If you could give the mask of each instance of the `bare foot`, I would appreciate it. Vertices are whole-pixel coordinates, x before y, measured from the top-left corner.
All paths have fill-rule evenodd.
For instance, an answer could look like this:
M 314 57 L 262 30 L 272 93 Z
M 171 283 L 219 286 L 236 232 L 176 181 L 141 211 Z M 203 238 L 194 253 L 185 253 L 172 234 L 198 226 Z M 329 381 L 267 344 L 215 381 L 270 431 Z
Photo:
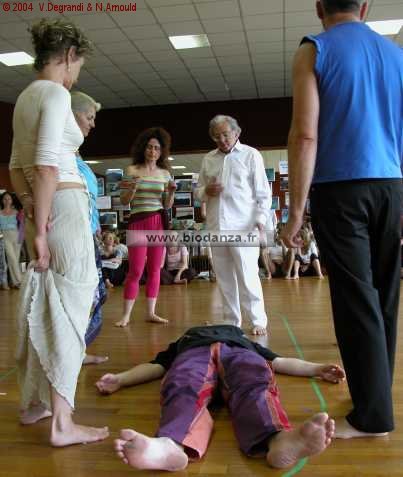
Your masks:
M 286 280 L 291 280 L 291 276 L 289 275 L 285 275 L 284 278 Z
M 184 279 L 174 280 L 174 283 L 177 284 L 187 284 L 187 280 L 185 277 Z
M 319 377 L 325 381 L 333 383 L 338 383 L 345 380 L 345 372 L 340 366 L 332 364 L 326 364 L 322 365 L 318 365 L 315 376 Z
M 334 420 L 330 419 L 326 413 L 319 413 L 314 415 L 311 419 L 307 421 L 298 428 L 290 431 L 282 431 L 274 436 L 269 443 L 269 451 L 266 458 L 270 466 L 276 468 L 285 468 L 293 465 L 301 458 L 318 454 L 324 451 L 329 445 L 334 434 L 335 426 Z
M 272 275 L 270 274 L 268 274 L 264 276 L 263 279 L 266 280 L 270 280 L 272 279 Z
M 324 279 L 324 278 L 323 274 L 321 274 L 316 277 L 319 279 Z
M 108 373 L 101 377 L 95 384 L 95 385 L 101 394 L 111 394 L 117 391 L 121 388 L 121 384 L 118 376 L 110 373 Z
M 114 326 L 119 327 L 125 327 L 129 324 L 130 318 L 131 317 L 125 317 L 125 315 L 122 319 L 117 322 L 114 323 Z
M 105 362 L 109 360 L 109 357 L 107 356 L 102 356 L 92 355 L 86 354 L 86 355 L 83 361 L 83 365 L 94 364 L 100 364 Z
M 20 415 L 20 423 L 24 425 L 30 425 L 35 423 L 42 419 L 52 416 L 52 412 L 45 408 L 44 404 L 35 404 L 37 405 L 32 405 L 29 409 L 22 411 Z
M 299 276 L 297 275 L 295 275 L 289 278 L 292 280 L 299 280 Z
M 336 421 L 336 425 L 335 438 L 345 439 L 356 438 L 361 438 L 382 437 L 387 436 L 389 432 L 381 433 L 371 433 L 360 431 L 351 426 L 344 418 Z
M 254 326 L 251 331 L 251 334 L 257 336 L 265 336 L 267 335 L 267 331 L 265 327 L 259 326 Z
M 66 426 L 59 426 L 55 423 L 52 423 L 50 442 L 53 447 L 62 447 L 77 444 L 83 444 L 95 442 L 103 440 L 109 436 L 109 432 L 108 427 L 100 428 L 89 427 L 76 424 L 71 420 Z
M 169 321 L 166 319 L 162 318 L 155 314 L 154 314 L 146 317 L 145 321 L 154 323 L 163 324 L 167 324 Z
M 106 278 L 105 283 L 106 288 L 110 289 L 113 288 L 114 288 L 114 286 L 108 278 L 107 280 Z
M 7 291 L 11 289 L 10 288 L 7 284 L 4 284 L 0 286 L 0 289 L 3 290 Z
M 129 429 L 127 430 L 121 430 L 120 439 L 115 440 L 115 449 L 118 456 L 127 464 L 135 468 L 140 469 L 175 471 L 183 470 L 188 465 L 188 458 L 182 448 L 168 437 L 151 438 Z

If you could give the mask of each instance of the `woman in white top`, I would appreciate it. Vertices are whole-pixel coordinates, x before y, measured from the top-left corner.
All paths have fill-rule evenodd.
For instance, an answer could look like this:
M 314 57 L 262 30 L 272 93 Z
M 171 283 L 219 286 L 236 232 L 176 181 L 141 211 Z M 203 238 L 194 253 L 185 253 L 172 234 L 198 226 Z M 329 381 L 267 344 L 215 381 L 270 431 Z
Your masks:
M 13 143 L 10 170 L 13 185 L 27 215 L 26 238 L 30 250 L 35 252 L 34 268 L 29 269 L 21 290 L 21 301 L 19 309 L 17 354 L 22 412 L 20 420 L 24 424 L 31 424 L 52 415 L 50 441 L 53 446 L 64 446 L 78 443 L 98 441 L 107 437 L 108 428 L 91 428 L 75 424 L 72 419 L 77 380 L 85 353 L 85 335 L 94 292 L 98 282 L 89 217 L 89 201 L 76 162 L 76 152 L 83 140 L 83 135 L 74 118 L 69 90 L 77 80 L 86 55 L 91 52 L 91 44 L 74 24 L 61 20 L 52 21 L 44 19 L 32 27 L 31 32 L 36 55 L 34 66 L 38 73 L 37 78 L 20 94 L 15 107 L 13 121 Z
M 318 249 L 311 233 L 307 228 L 302 228 L 299 234 L 303 241 L 303 245 L 297 249 L 294 262 L 292 279 L 298 279 L 300 275 L 305 276 L 315 274 L 321 279 L 324 279 L 322 272 L 318 254 Z

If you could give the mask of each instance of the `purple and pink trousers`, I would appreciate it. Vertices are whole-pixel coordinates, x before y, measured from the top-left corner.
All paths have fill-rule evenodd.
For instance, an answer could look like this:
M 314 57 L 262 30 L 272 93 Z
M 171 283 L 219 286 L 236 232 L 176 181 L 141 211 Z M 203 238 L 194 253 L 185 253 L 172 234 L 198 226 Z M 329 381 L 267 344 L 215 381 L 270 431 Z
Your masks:
M 199 459 L 205 454 L 213 429 L 213 420 L 208 409 L 217 386 L 229 408 L 236 437 L 241 450 L 247 455 L 256 455 L 267 451 L 269 438 L 280 431 L 292 428 L 281 405 L 272 367 L 263 357 L 250 350 L 217 342 L 211 345 L 192 348 L 179 354 L 165 376 L 161 386 L 161 417 L 157 437 L 168 437 L 183 446 L 190 459 Z

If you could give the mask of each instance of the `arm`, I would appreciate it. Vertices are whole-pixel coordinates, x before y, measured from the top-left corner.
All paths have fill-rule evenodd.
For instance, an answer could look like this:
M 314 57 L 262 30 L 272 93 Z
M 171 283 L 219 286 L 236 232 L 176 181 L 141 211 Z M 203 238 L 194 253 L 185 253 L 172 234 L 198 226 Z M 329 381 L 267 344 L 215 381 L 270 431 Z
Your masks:
M 27 218 L 33 218 L 33 193 L 30 186 L 26 180 L 22 168 L 11 168 L 10 171 L 11 182 L 14 190 L 16 193 L 22 205 Z
M 127 182 L 127 188 L 121 188 L 120 195 L 120 199 L 122 204 L 125 205 L 129 204 L 134 197 L 136 190 L 136 183 L 135 179 L 137 170 L 136 170 L 135 166 L 128 166 L 127 170 L 126 171 L 126 175 L 131 177 L 135 180 L 131 181 L 127 181 Z
M 165 191 L 164 202 L 163 200 L 163 205 L 165 209 L 169 209 L 172 208 L 174 201 L 175 192 L 177 187 L 175 182 L 172 177 L 168 174 L 167 181 L 168 179 L 167 190 Z
M 164 367 L 156 363 L 143 363 L 123 372 L 116 374 L 106 374 L 95 384 L 101 394 L 111 394 L 123 387 L 133 386 L 161 378 L 166 372 Z
M 276 357 L 272 363 L 273 368 L 277 373 L 290 375 L 293 376 L 318 377 L 326 381 L 334 383 L 339 383 L 345 379 L 345 372 L 340 366 L 332 364 L 323 364 L 310 362 L 294 358 Z
M 312 179 L 316 160 L 319 113 L 320 106 L 318 89 L 315 71 L 316 50 L 312 44 L 306 43 L 300 47 L 295 56 L 293 67 L 293 114 L 291 128 L 288 140 L 289 183 L 290 197 L 290 204 L 289 219 L 281 234 L 287 246 L 294 247 L 299 243 L 296 235 L 303 223 L 303 213 Z

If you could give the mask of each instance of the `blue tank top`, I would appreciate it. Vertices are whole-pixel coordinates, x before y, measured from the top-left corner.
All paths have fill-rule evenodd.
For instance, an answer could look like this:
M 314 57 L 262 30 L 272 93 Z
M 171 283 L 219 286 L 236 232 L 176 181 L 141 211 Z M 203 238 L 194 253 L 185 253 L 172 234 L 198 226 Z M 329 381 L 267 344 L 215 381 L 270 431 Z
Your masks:
M 18 226 L 17 217 L 17 213 L 7 216 L 9 215 L 4 215 L 0 212 L 0 230 L 4 231 L 11 230 L 17 230 Z
M 318 35 L 305 37 L 302 42 L 313 42 L 317 50 L 315 67 L 320 98 L 320 107 L 318 149 L 313 183 L 319 183 L 362 179 L 393 178 L 401 178 L 401 163 L 403 156 L 403 50 L 389 40 L 374 32 L 365 23 L 355 22 L 348 22 L 337 25 Z

